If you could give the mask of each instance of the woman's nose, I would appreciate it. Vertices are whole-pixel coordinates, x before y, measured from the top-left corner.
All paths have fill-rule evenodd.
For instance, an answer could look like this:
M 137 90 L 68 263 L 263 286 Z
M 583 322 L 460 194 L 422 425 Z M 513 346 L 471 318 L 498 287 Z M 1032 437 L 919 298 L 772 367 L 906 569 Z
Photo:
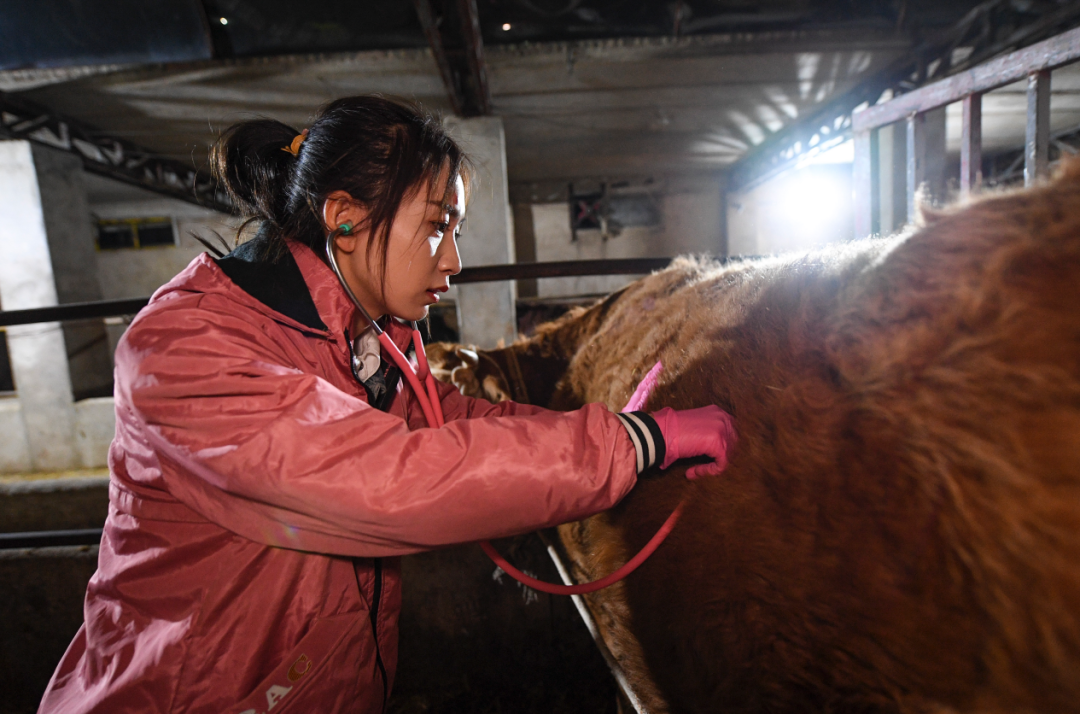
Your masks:
M 462 264 L 457 242 L 451 235 L 448 240 L 444 239 L 441 247 L 439 261 L 439 271 L 454 275 L 459 274 L 462 268 Z

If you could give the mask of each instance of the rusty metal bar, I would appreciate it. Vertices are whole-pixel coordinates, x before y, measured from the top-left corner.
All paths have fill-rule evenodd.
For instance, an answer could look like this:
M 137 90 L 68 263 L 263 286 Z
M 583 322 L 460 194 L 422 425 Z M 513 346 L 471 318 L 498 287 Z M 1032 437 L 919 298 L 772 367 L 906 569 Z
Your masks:
M 603 275 L 626 275 L 645 274 L 668 266 L 673 258 L 632 258 L 627 259 L 564 261 L 470 267 L 464 269 L 450 280 L 455 284 L 538 278 L 573 277 Z
M 0 549 L 20 549 L 65 546 L 98 545 L 101 541 L 103 532 L 102 527 L 93 529 L 84 529 L 22 532 L 0 533 Z
M 539 278 L 575 277 L 601 275 L 633 275 L 646 274 L 663 268 L 670 264 L 672 258 L 633 258 L 623 259 L 568 261 L 482 266 L 465 268 L 451 281 L 456 284 Z M 135 314 L 148 303 L 149 297 L 129 299 L 75 303 L 39 308 L 0 312 L 0 327 L 15 325 L 110 317 Z
M 1051 78 L 1049 69 L 1033 72 L 1028 76 L 1027 99 L 1027 112 L 1024 167 L 1025 186 L 1030 186 L 1042 179 L 1046 178 L 1049 172 L 1050 97 L 1050 86 Z
M 920 112 L 907 117 L 906 126 L 907 130 L 906 179 L 907 203 L 907 223 L 912 223 L 917 213 L 917 196 L 921 187 L 925 180 L 926 152 L 926 116 Z
M 982 176 L 982 153 L 981 149 L 982 135 L 982 96 L 979 92 L 965 96 L 962 102 L 961 164 L 960 177 L 960 192 L 962 198 L 967 198 L 980 187 Z
M 1026 78 L 1030 73 L 1050 70 L 1080 60 L 1080 27 L 1029 47 L 990 61 L 951 77 L 910 92 L 883 104 L 870 107 L 853 115 L 852 125 L 855 132 L 876 128 L 901 120 L 913 114 L 920 113 L 958 101 L 971 94 L 986 92 Z
M 587 604 L 582 596 L 572 594 L 571 598 L 583 622 L 619 687 L 630 703 L 636 714 L 648 714 L 640 700 L 633 690 L 622 668 L 602 637 Z M 547 538 L 543 538 L 547 547 L 547 551 L 565 585 L 573 585 L 577 584 L 573 579 L 555 547 L 549 543 Z
M 865 131 L 854 134 L 854 158 L 853 171 L 855 222 L 855 235 L 856 239 L 867 237 L 873 233 L 873 200 L 876 182 L 874 181 L 873 160 L 874 146 L 877 142 L 876 132 Z
M 148 303 L 149 297 L 141 298 L 75 303 L 39 308 L 5 311 L 0 312 L 0 326 L 5 326 L 98 318 L 135 314 Z

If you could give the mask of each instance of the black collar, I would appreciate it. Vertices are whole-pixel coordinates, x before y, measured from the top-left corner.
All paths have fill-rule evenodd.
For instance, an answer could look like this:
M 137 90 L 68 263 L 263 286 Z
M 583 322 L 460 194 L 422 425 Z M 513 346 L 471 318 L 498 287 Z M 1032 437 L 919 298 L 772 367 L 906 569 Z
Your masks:
M 268 307 L 312 329 L 327 330 L 327 326 L 322 321 L 303 276 L 290 251 L 285 249 L 283 254 L 273 259 L 270 239 L 263 229 L 254 238 L 242 244 L 227 255 L 216 260 L 217 265 L 237 286 Z

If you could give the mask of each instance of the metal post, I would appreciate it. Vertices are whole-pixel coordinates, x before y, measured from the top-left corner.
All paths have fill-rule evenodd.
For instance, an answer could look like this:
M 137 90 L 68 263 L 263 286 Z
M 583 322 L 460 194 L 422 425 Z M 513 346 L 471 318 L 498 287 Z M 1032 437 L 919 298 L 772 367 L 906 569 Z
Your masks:
M 981 166 L 982 162 L 981 145 L 982 137 L 981 133 L 982 116 L 981 105 L 982 95 L 978 93 L 973 93 L 966 96 L 962 101 L 961 171 L 960 176 L 960 188 L 961 198 L 968 198 L 973 192 L 977 190 L 982 181 Z
M 926 138 L 925 115 L 921 113 L 916 113 L 909 116 L 907 120 L 907 164 L 906 179 L 907 201 L 907 220 L 909 224 L 914 222 L 917 211 L 917 204 L 916 197 L 925 179 L 926 149 Z
M 853 173 L 855 216 L 855 238 L 864 238 L 872 234 L 873 200 L 872 153 L 872 137 L 870 131 L 856 133 L 854 139 L 854 156 Z
M 1048 168 L 1050 121 L 1050 70 L 1042 70 L 1028 74 L 1026 139 L 1025 144 L 1025 185 L 1029 186 L 1048 176 Z

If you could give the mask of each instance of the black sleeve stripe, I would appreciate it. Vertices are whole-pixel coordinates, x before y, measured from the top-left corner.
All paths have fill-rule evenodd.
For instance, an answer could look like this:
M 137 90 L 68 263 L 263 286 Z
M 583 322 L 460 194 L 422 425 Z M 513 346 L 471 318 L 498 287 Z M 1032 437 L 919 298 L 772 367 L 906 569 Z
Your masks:
M 666 453 L 666 442 L 663 434 L 656 420 L 650 415 L 644 412 L 635 412 L 635 414 L 647 427 L 652 437 L 655 448 L 654 459 L 653 464 L 658 466 L 665 461 Z
M 637 452 L 637 465 L 639 474 L 647 469 L 664 461 L 666 450 L 666 446 L 663 436 L 656 421 L 647 413 L 638 411 L 630 413 L 618 414 L 628 432 Z
M 647 427 L 638 414 L 632 412 L 624 415 L 637 429 L 642 439 L 644 450 L 644 460 L 645 468 L 652 466 L 655 462 L 655 443 Z

